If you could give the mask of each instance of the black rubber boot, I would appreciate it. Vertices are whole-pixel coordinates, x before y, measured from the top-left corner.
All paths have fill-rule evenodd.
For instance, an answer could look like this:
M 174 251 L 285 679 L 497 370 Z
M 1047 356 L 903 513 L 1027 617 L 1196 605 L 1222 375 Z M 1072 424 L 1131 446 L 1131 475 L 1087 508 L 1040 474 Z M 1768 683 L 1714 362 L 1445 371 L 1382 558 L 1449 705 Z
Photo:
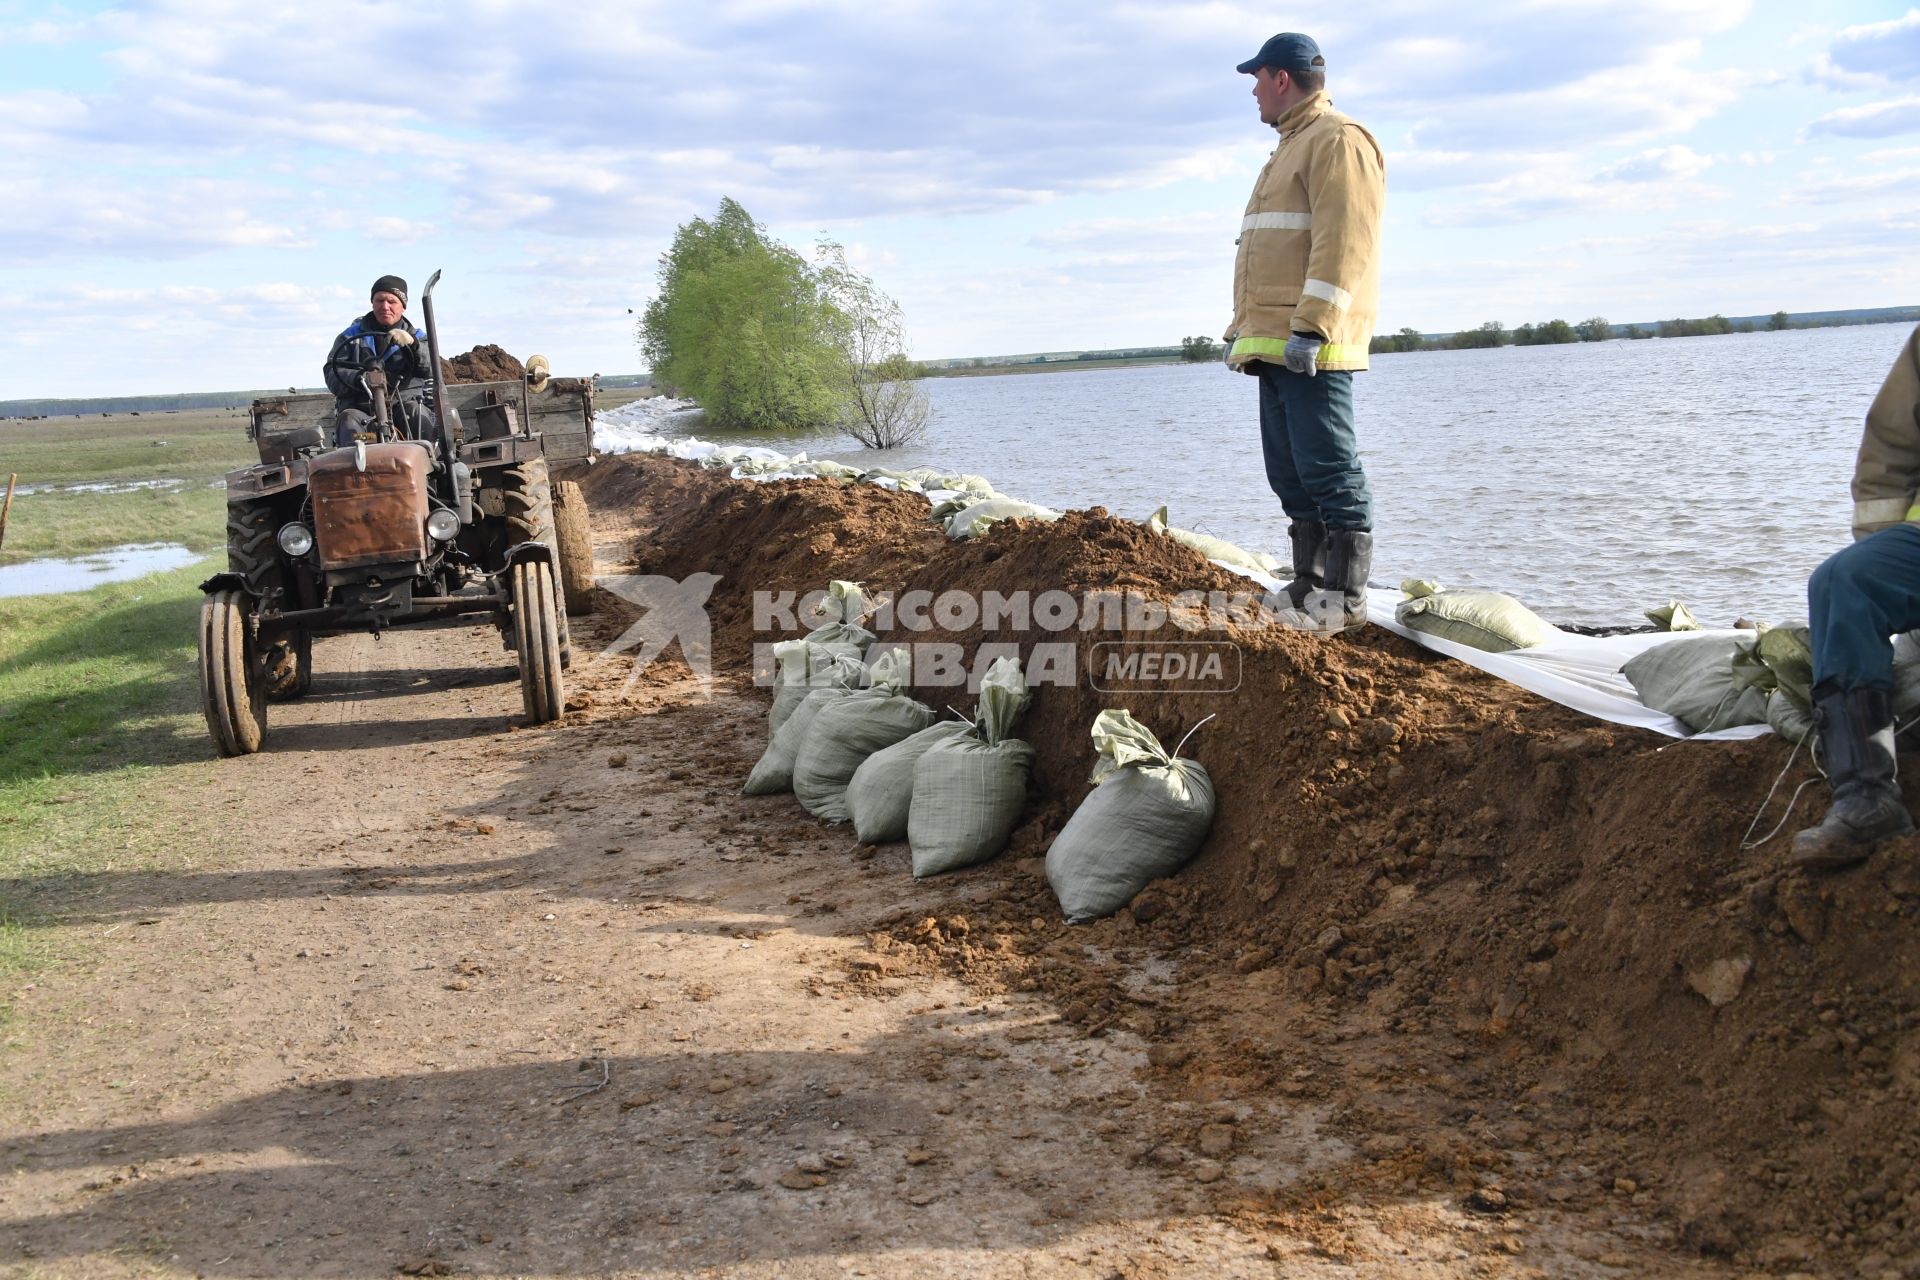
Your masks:
M 1326 536 L 1326 566 L 1323 585 L 1307 592 L 1300 607 L 1280 610 L 1275 621 L 1290 629 L 1325 635 L 1333 635 L 1366 625 L 1366 594 L 1371 565 L 1373 537 L 1369 531 L 1329 529 Z
M 1292 607 L 1298 608 L 1303 605 L 1308 592 L 1324 586 L 1327 527 L 1321 521 L 1296 521 L 1289 526 L 1293 579 L 1282 588 Z
M 1796 834 L 1791 861 L 1811 870 L 1837 870 L 1862 862 L 1880 839 L 1910 834 L 1916 829 L 1897 785 L 1892 710 L 1888 691 L 1868 688 L 1841 691 L 1824 686 L 1814 690 L 1814 717 L 1834 801 L 1822 823 Z

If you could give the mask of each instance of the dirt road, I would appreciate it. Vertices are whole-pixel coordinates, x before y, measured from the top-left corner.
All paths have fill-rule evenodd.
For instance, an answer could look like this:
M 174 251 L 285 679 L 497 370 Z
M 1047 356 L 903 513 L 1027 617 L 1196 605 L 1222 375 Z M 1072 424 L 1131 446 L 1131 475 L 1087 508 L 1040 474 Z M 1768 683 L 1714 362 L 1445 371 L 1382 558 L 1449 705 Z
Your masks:
M 23 1275 L 381 1276 L 391 1274 L 837 1276 L 1603 1276 L 1725 1272 L 1678 1249 L 1621 1197 L 1541 1197 L 1527 1207 L 1363 1117 L 1430 1107 L 1422 1123 L 1549 1178 L 1600 1179 L 1572 1158 L 1558 1164 L 1477 1095 L 1471 1063 L 1449 1080 L 1334 1036 L 1239 1046 L 1289 1066 L 1282 1089 L 1183 1075 L 1181 1055 L 1148 1048 L 1180 979 L 1177 952 L 1091 947 L 1051 916 L 1011 933 L 970 919 L 1033 888 L 1036 857 L 934 888 L 911 881 L 904 846 L 860 847 L 783 797 L 743 800 L 738 784 L 764 742 L 765 701 L 725 678 L 707 701 L 682 667 L 656 667 L 631 684 L 625 659 L 574 671 L 574 710 L 556 727 L 522 730 L 510 659 L 490 631 L 461 629 L 322 641 L 313 696 L 275 709 L 264 754 L 179 770 L 180 826 L 219 833 L 202 871 L 99 878 L 71 922 L 96 955 L 27 986 L 0 1070 L 7 1117 L 0 1255 Z M 985 959 L 1011 953 L 1109 975 L 1145 1019 L 1064 1020 L 1041 982 L 1010 983 Z M 1181 1008 L 1232 1042 L 1236 1000 L 1290 1001 L 1280 985 L 1210 991 L 1202 983 Z M 608 614 L 574 625 L 583 655 L 605 648 L 624 621 Z M 623 562 L 627 530 L 610 521 L 600 532 L 603 569 Z

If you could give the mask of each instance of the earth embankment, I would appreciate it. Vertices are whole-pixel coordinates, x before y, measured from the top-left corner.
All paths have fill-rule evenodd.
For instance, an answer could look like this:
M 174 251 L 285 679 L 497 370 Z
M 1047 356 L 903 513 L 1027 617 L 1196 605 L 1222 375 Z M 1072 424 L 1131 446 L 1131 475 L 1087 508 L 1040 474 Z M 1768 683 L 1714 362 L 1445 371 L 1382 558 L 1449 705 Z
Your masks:
M 991 987 L 1048 992 L 1089 1036 L 1129 1030 L 1151 1040 L 1168 1083 L 1201 1100 L 1227 1089 L 1329 1098 L 1373 1158 L 1342 1174 L 1347 1183 L 1495 1191 L 1506 1204 L 1631 1208 L 1660 1214 L 1684 1249 L 1779 1269 L 1920 1266 L 1920 1022 L 1915 996 L 1920 969 L 1920 841 L 1893 842 L 1855 872 L 1811 878 L 1788 868 L 1786 835 L 1743 851 L 1750 822 L 1769 800 L 1762 835 L 1809 770 L 1803 754 L 1773 793 L 1789 752 L 1779 740 L 1689 744 L 1593 721 L 1377 630 L 1326 642 L 1230 622 L 1212 633 L 1237 645 L 1244 667 L 1237 691 L 1099 693 L 1086 678 L 1110 632 L 897 625 L 885 641 L 957 644 L 971 660 L 983 645 L 1073 644 L 1082 678 L 1037 688 L 1020 732 L 1037 750 L 1027 819 L 1006 858 L 942 882 L 892 932 L 901 947 Z M 595 504 L 625 509 L 644 530 L 634 555 L 645 572 L 722 574 L 711 605 L 719 662 L 744 675 L 755 644 L 799 633 L 753 629 L 752 593 L 807 592 L 848 577 L 877 592 L 1129 592 L 1169 602 L 1185 591 L 1243 592 L 1247 585 L 1177 544 L 1096 508 L 1049 523 L 1009 522 L 970 542 L 947 542 L 917 496 L 819 481 L 739 482 L 673 460 L 625 457 L 595 472 Z M 1210 715 L 1186 749 L 1211 771 L 1221 802 L 1213 833 L 1188 870 L 1145 891 L 1126 912 L 1057 940 L 1031 927 L 1058 916 L 1035 862 L 1087 791 L 1092 717 L 1122 705 L 1171 743 Z M 926 927 L 949 895 L 964 895 L 998 948 Z M 1141 966 L 1177 966 L 1178 991 L 1143 1003 L 1129 987 Z M 933 705 L 972 710 L 965 695 L 946 684 L 916 690 Z M 1826 801 L 1816 785 L 1785 830 L 1810 822 Z M 1172 626 L 1127 640 L 1192 640 Z

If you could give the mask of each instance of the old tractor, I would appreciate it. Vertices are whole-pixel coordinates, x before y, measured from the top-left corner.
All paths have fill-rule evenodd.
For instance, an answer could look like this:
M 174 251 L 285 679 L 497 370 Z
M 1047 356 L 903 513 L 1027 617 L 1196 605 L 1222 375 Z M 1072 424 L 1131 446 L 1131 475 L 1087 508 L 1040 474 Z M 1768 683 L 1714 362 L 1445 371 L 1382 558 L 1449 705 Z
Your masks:
M 517 659 L 525 714 L 534 724 L 555 721 L 565 709 L 563 671 L 572 662 L 568 615 L 589 611 L 594 584 L 588 513 L 577 483 L 553 475 L 587 465 L 591 451 L 592 379 L 553 379 L 539 356 L 519 381 L 448 384 L 431 303 L 436 271 L 422 295 L 434 379 L 430 388 L 390 395 L 380 369 L 366 375 L 374 421 L 349 444 L 335 446 L 333 396 L 298 394 L 254 400 L 249 425 L 261 462 L 227 475 L 228 570 L 205 581 L 197 644 L 205 718 L 218 751 L 229 756 L 257 752 L 265 739 L 268 703 L 306 695 L 313 682 L 313 641 L 316 636 L 437 623 L 473 615 L 490 616 Z M 439 423 L 416 412 L 407 400 L 429 397 Z

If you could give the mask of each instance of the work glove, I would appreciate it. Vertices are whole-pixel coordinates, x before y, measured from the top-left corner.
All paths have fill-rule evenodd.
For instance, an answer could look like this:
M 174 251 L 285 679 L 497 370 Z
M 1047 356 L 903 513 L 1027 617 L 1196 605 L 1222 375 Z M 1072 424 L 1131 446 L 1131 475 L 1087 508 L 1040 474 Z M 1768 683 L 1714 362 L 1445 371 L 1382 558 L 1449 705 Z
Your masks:
M 411 347 L 415 345 L 416 339 L 412 333 L 404 328 L 397 327 L 388 331 L 387 335 L 391 342 L 402 347 Z
M 1316 375 L 1318 354 L 1325 340 L 1314 333 L 1291 333 L 1284 350 L 1283 359 L 1287 369 L 1297 374 L 1303 374 L 1310 377 Z

